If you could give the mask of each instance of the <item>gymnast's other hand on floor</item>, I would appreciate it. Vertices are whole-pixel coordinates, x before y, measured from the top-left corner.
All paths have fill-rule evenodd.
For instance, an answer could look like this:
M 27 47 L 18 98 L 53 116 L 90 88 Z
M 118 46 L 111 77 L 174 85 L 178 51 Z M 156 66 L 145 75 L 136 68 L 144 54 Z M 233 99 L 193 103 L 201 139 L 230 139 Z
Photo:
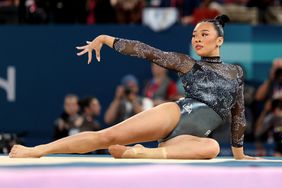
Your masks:
M 251 156 L 245 155 L 241 158 L 235 159 L 238 160 L 265 160 L 265 159 L 258 157 L 253 157 Z

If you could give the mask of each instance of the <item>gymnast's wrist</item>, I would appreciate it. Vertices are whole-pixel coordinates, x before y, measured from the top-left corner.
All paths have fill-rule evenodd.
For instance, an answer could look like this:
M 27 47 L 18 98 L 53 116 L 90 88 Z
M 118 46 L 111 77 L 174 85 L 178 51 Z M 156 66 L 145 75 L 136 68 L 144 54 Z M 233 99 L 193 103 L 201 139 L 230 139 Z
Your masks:
M 243 147 L 233 147 L 232 145 L 232 149 L 233 157 L 238 160 L 241 159 L 243 159 L 245 156 L 243 149 Z
M 97 37 L 100 42 L 104 44 L 105 44 L 106 39 L 106 35 L 100 35 Z
M 48 154 L 47 147 L 47 146 L 43 144 L 44 145 L 39 145 L 33 148 L 36 149 L 37 152 L 39 156 L 43 156 Z

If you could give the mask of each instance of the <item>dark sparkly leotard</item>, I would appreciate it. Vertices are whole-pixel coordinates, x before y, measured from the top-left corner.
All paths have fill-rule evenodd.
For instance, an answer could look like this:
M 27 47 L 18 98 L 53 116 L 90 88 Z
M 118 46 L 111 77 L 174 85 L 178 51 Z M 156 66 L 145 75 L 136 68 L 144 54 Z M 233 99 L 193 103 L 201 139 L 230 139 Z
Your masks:
M 176 127 L 163 141 L 182 134 L 189 134 L 197 136 L 206 136 L 223 122 L 229 122 L 231 125 L 231 142 L 233 147 L 241 147 L 243 144 L 245 125 L 243 86 L 243 73 L 242 68 L 236 65 L 226 64 L 221 61 L 219 57 L 202 57 L 201 60 L 197 61 L 187 55 L 173 52 L 165 52 L 138 41 L 121 39 L 115 39 L 113 48 L 124 55 L 128 55 L 146 59 L 165 68 L 176 71 L 181 79 L 185 90 L 185 98 L 181 99 L 177 102 L 181 111 L 181 117 L 179 123 Z

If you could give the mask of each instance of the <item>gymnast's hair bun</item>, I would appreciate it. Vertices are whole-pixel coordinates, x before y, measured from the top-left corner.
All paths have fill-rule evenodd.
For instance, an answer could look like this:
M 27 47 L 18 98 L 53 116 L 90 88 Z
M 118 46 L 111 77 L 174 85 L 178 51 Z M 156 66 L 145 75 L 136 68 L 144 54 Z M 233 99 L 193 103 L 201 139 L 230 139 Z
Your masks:
M 220 26 L 221 24 L 223 28 L 225 25 L 225 23 L 229 22 L 230 20 L 228 16 L 226 15 L 222 15 L 218 16 L 214 19 L 220 23 Z

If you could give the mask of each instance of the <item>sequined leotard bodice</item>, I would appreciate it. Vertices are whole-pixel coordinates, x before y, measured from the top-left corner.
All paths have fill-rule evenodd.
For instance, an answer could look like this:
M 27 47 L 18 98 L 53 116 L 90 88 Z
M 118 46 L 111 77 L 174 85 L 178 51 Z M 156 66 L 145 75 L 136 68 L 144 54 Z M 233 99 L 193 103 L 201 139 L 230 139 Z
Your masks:
M 242 68 L 236 65 L 226 64 L 221 61 L 219 57 L 202 57 L 201 60 L 197 61 L 187 55 L 173 52 L 165 52 L 140 42 L 131 40 L 119 39 L 115 39 L 113 48 L 123 54 L 146 59 L 163 67 L 177 72 L 182 81 L 185 91 L 186 97 L 192 98 L 204 103 L 211 107 L 224 120 L 231 123 L 231 138 L 232 146 L 237 147 L 241 147 L 243 144 L 244 132 L 246 123 L 245 122 L 244 108 L 243 85 L 243 73 Z

